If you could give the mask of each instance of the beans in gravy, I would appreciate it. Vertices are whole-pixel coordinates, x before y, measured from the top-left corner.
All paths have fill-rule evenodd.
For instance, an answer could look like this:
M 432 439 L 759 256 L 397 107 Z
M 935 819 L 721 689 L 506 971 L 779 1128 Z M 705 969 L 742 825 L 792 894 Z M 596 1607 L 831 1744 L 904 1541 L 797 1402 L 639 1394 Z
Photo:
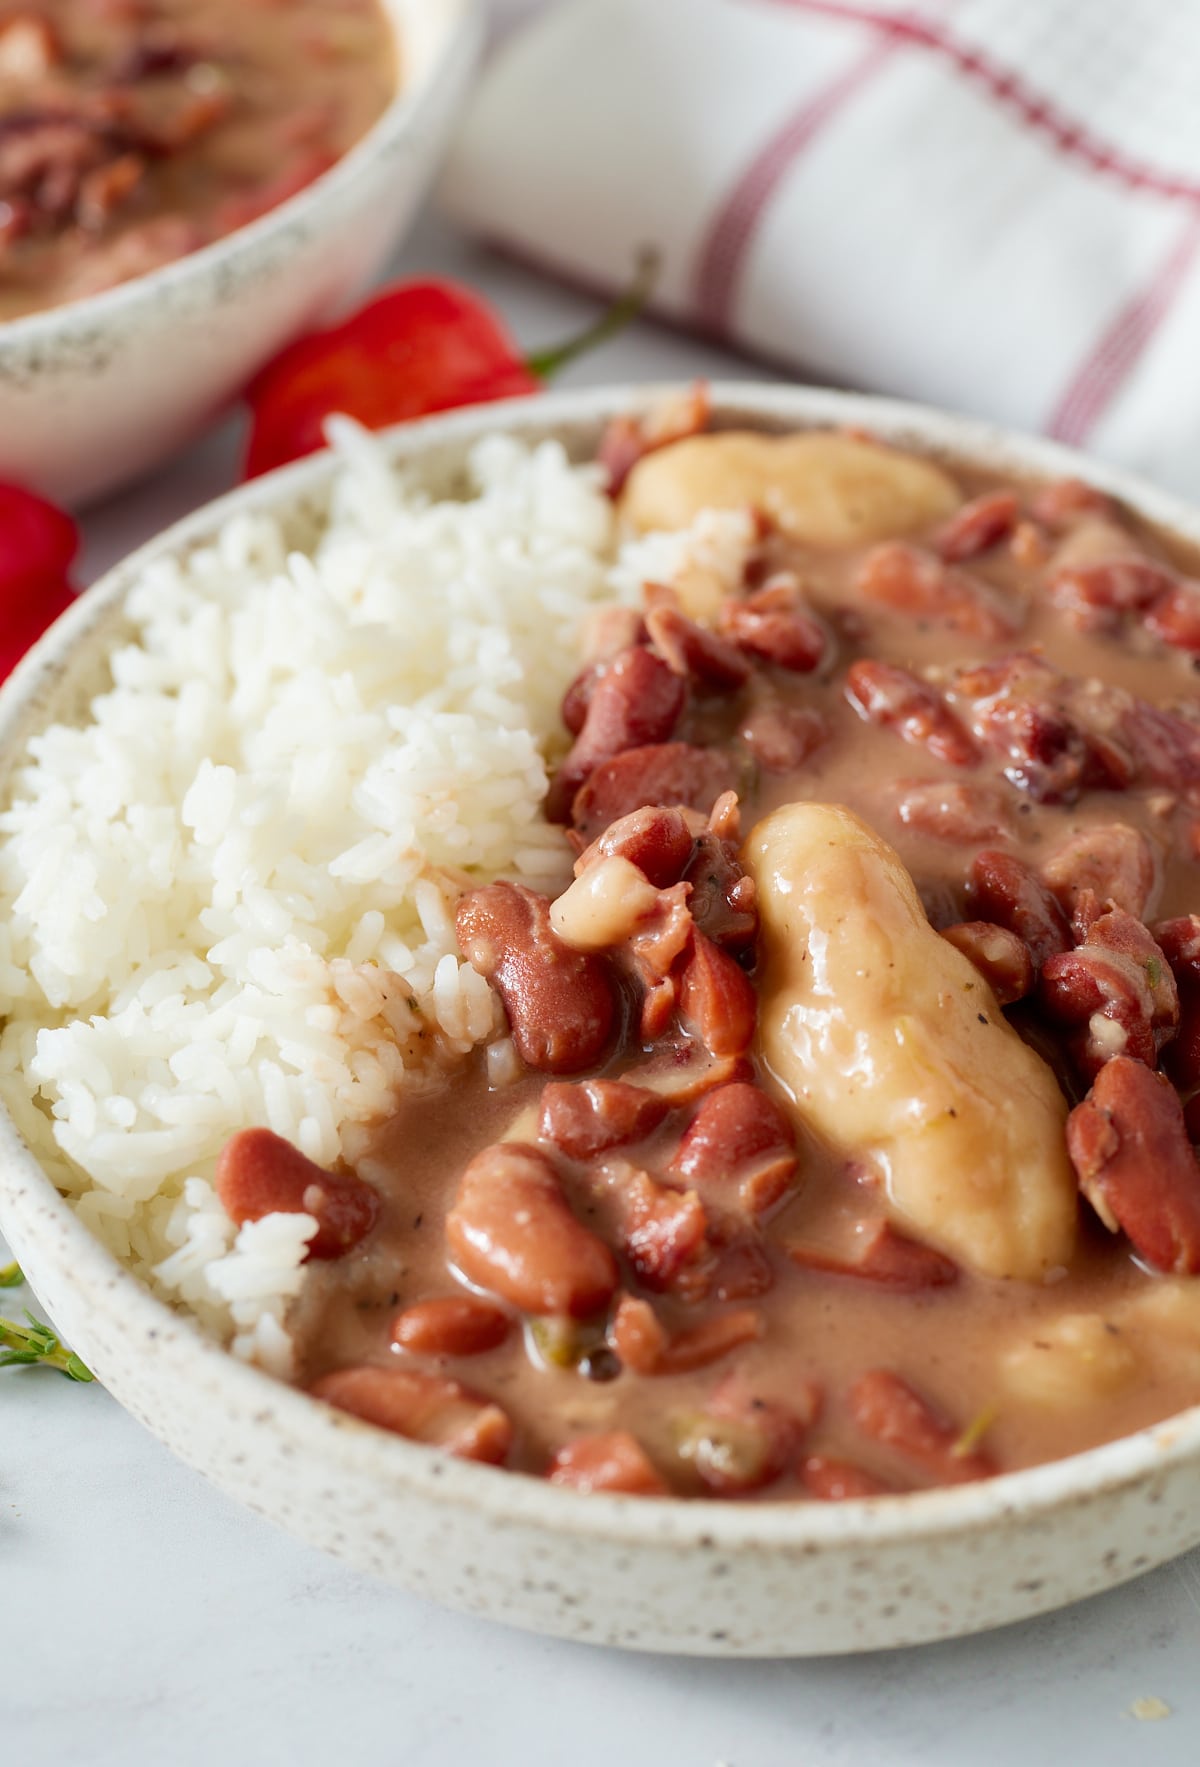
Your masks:
M 562 745 L 547 804 L 575 852 L 574 875 L 554 902 L 504 880 L 466 891 L 456 921 L 463 954 L 498 990 L 511 1033 L 364 1131 L 352 1171 L 297 1169 L 295 1150 L 228 1150 L 219 1189 L 234 1218 L 303 1205 L 321 1222 L 316 1262 L 292 1317 L 304 1384 L 320 1397 L 411 1438 L 575 1487 L 635 1493 L 837 1500 L 981 1478 L 1089 1448 L 1200 1400 L 1200 703 L 1200 585 L 1149 531 L 1085 484 L 1005 485 L 837 431 L 789 437 L 705 432 L 698 406 L 688 434 L 617 424 L 603 446 L 629 527 L 691 532 L 670 581 L 646 584 L 644 604 L 599 623 L 564 702 Z

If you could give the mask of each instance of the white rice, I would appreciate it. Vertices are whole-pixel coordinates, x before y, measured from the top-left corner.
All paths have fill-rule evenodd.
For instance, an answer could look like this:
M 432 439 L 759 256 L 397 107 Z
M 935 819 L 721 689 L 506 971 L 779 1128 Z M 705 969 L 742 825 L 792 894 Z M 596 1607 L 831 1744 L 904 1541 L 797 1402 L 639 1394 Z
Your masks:
M 90 702 L 90 722 L 44 729 L 14 771 L 0 836 L 0 1096 L 86 1223 L 149 1284 L 247 1357 L 287 1372 L 286 1313 L 315 1224 L 309 1216 L 274 1216 L 234 1231 L 211 1189 L 215 1158 L 237 1128 L 264 1123 L 324 1164 L 434 1063 L 494 1037 L 501 1024 L 490 988 L 456 956 L 452 905 L 463 884 L 503 874 L 555 888 L 566 873 L 565 841 L 539 814 L 561 693 L 577 667 L 579 624 L 594 601 L 636 595 L 640 573 L 615 561 L 613 515 L 592 468 L 571 468 L 559 446 L 489 438 L 472 453 L 473 501 L 434 502 L 406 483 L 364 433 L 342 420 L 335 427 L 342 464 L 325 527 L 308 552 L 289 555 L 279 522 L 263 515 L 231 518 L 211 544 L 146 568 L 126 603 L 134 637 L 111 656 L 111 683 Z

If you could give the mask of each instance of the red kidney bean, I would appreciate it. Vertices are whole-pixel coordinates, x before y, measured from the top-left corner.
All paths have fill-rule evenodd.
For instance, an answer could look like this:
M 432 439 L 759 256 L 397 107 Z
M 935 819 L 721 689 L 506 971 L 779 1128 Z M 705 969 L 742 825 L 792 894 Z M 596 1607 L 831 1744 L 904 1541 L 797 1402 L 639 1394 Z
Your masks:
M 415 1354 L 451 1356 L 471 1356 L 488 1352 L 504 1342 L 511 1328 L 511 1317 L 500 1308 L 478 1296 L 464 1295 L 438 1297 L 415 1303 L 398 1313 L 393 1323 L 391 1341 L 397 1347 Z
M 753 1040 L 757 1010 L 757 996 L 751 982 L 735 961 L 698 930 L 679 979 L 679 1008 L 681 1017 L 714 1056 L 734 1056 L 744 1054 Z
M 638 1277 L 650 1290 L 679 1292 L 698 1297 L 706 1291 L 714 1261 L 708 1241 L 708 1216 L 695 1190 L 680 1191 L 661 1184 L 641 1169 L 629 1168 L 616 1175 L 617 1236 L 622 1250 Z
M 466 1279 L 530 1315 L 587 1318 L 605 1308 L 617 1285 L 616 1264 L 607 1246 L 572 1214 L 550 1158 L 537 1147 L 503 1142 L 476 1155 L 463 1173 L 445 1228 L 447 1245 Z
M 1149 930 L 1170 964 L 1178 984 L 1182 987 L 1186 984 L 1200 983 L 1200 915 L 1190 914 L 1155 923 Z
M 1057 1022 L 1078 1028 L 1070 1040 L 1071 1051 L 1082 1072 L 1091 1077 L 1116 1054 L 1124 1055 L 1156 1067 L 1159 1049 L 1173 1033 L 1179 1019 L 1179 1000 L 1173 974 L 1161 950 L 1141 922 L 1120 910 L 1114 910 L 1093 922 L 1082 946 L 1049 959 L 1042 970 L 1040 998 L 1044 1010 Z
M 1114 629 L 1122 614 L 1144 610 L 1170 590 L 1178 580 L 1172 572 L 1144 558 L 1131 554 L 1096 563 L 1062 566 L 1049 578 L 1048 593 L 1050 600 L 1070 616 L 1074 624 L 1081 629 Z
M 498 991 L 506 1010 L 514 1043 L 524 1062 L 540 1071 L 566 1074 L 597 1063 L 612 1038 L 618 1016 L 617 993 L 607 961 L 601 954 L 577 952 L 558 938 L 550 923 L 549 900 L 521 885 L 498 881 L 473 891 L 461 899 L 456 914 L 456 931 L 464 956 Z
M 825 1455 L 812 1455 L 803 1459 L 798 1468 L 800 1480 L 809 1495 L 821 1501 L 840 1501 L 860 1499 L 895 1493 L 895 1488 L 854 1463 Z
M 1142 833 L 1126 823 L 1095 825 L 1072 837 L 1042 865 L 1042 876 L 1072 920 L 1077 936 L 1083 937 L 1090 923 L 1108 908 L 1119 908 L 1141 919 L 1154 889 L 1156 868 L 1152 849 Z
M 1200 590 L 1195 583 L 1176 583 L 1148 608 L 1144 622 L 1153 634 L 1170 646 L 1195 654 L 1200 653 Z
M 1192 1275 L 1200 1273 L 1200 1169 L 1191 1147 L 1179 1098 L 1168 1080 L 1136 1061 L 1118 1056 L 1101 1069 L 1087 1098 L 1071 1112 L 1067 1125 L 1067 1146 L 1083 1192 L 1107 1226 L 1124 1231 L 1143 1260 L 1159 1271 Z
M 1054 529 L 1069 525 L 1082 516 L 1095 516 L 1115 521 L 1120 517 L 1118 507 L 1108 495 L 1077 479 L 1066 479 L 1045 485 L 1034 494 L 1030 507 L 1035 519 Z
M 668 1333 L 647 1301 L 626 1295 L 621 1298 L 610 1325 L 610 1343 L 624 1365 L 640 1376 L 677 1375 L 708 1366 L 736 1349 L 762 1337 L 763 1319 L 756 1309 L 743 1308 L 709 1316 L 697 1324 L 674 1334 Z
M 571 1159 L 585 1161 L 610 1150 L 640 1140 L 653 1131 L 666 1117 L 670 1105 L 662 1095 L 619 1080 L 594 1079 L 572 1084 L 560 1082 L 548 1084 L 542 1092 L 538 1134 Z
M 900 780 L 893 786 L 895 813 L 902 824 L 943 841 L 976 846 L 981 842 L 1005 837 L 1011 833 L 1011 817 L 1001 788 L 965 782 L 933 780 Z
M 1030 867 L 1013 855 L 997 849 L 984 849 L 977 854 L 969 872 L 966 895 L 978 918 L 1008 928 L 1027 945 L 1035 966 L 1040 967 L 1048 958 L 1067 949 L 1071 942 L 1069 926 L 1058 902 Z
M 314 1396 L 375 1426 L 440 1449 L 459 1458 L 499 1464 L 506 1458 L 513 1438 L 512 1425 L 501 1407 L 452 1379 L 415 1371 L 364 1366 L 341 1369 L 322 1377 L 310 1389 Z
M 935 542 L 936 550 L 942 560 L 951 564 L 964 562 L 992 549 L 1008 539 L 1017 524 L 1020 506 L 1014 492 L 1001 490 L 982 494 L 963 505 L 941 530 Z
M 1071 682 L 1037 655 L 1018 653 L 959 673 L 953 691 L 964 700 L 973 702 L 972 721 L 976 736 L 1002 758 L 1008 782 L 1038 802 L 1054 803 L 1074 800 L 1083 788 L 1123 789 L 1133 775 L 1130 757 L 1109 735 L 1114 699 L 1107 688 L 1098 701 L 1086 685 Z
M 1017 625 L 988 586 L 952 569 L 937 556 L 904 542 L 892 541 L 875 547 L 867 554 L 855 578 L 858 591 L 869 600 L 915 618 L 927 620 L 976 639 L 992 642 L 1012 635 Z
M 743 1377 L 734 1372 L 719 1384 L 703 1410 L 679 1415 L 675 1420 L 677 1454 L 708 1489 L 721 1496 L 737 1495 L 765 1487 L 783 1474 L 793 1461 L 806 1428 L 814 1421 L 820 1406 L 820 1391 L 810 1383 L 798 1387 L 793 1404 L 787 1406 L 755 1395 Z
M 577 877 L 592 864 L 605 857 L 622 857 L 638 867 L 655 888 L 667 889 L 682 878 L 692 855 L 699 829 L 693 826 L 696 814 L 679 808 L 647 805 L 638 809 L 612 823 L 577 859 L 574 870 Z
M 891 1370 L 877 1369 L 865 1373 L 853 1386 L 849 1399 L 850 1411 L 856 1425 L 869 1438 L 890 1449 L 941 1484 L 958 1484 L 992 1476 L 997 1470 L 989 1457 L 978 1451 L 959 1452 L 962 1431 L 939 1414 L 923 1397 Z
M 743 600 L 729 599 L 722 604 L 719 619 L 719 632 L 740 650 L 762 661 L 791 672 L 808 673 L 817 667 L 825 655 L 828 643 L 827 633 L 820 623 L 804 606 L 797 591 L 788 584 L 766 586 Z
M 553 821 L 568 821 L 575 794 L 596 767 L 625 751 L 663 742 L 671 735 L 685 704 L 686 686 L 664 661 L 640 645 L 628 648 L 604 666 L 592 689 L 582 726 L 571 749 L 558 768 L 546 798 L 546 816 Z
M 751 675 L 751 667 L 741 652 L 717 633 L 701 626 L 686 616 L 678 606 L 664 602 L 651 607 L 646 615 L 647 630 L 656 648 L 677 675 L 694 680 L 704 688 L 719 691 L 729 691 L 741 686 Z
M 907 1293 L 947 1286 L 957 1280 L 959 1272 L 956 1264 L 943 1254 L 898 1232 L 884 1219 L 876 1218 L 859 1224 L 856 1230 L 856 1240 L 850 1257 L 839 1258 L 819 1247 L 794 1242 L 784 1245 L 789 1257 L 799 1266 L 828 1274 L 872 1281 Z
M 821 713 L 811 707 L 766 703 L 753 706 L 741 723 L 738 733 L 740 739 L 758 765 L 767 772 L 786 772 L 798 769 L 829 737 L 829 727 Z
M 1177 790 L 1200 783 L 1200 725 L 1176 713 L 1135 700 L 1122 713 L 1119 720 L 1120 734 L 1131 752 L 1135 774 L 1139 780 Z
M 1162 1065 L 1178 1089 L 1185 1094 L 1200 1089 L 1200 993 L 1192 983 L 1180 992 L 1180 1019 L 1176 1034 L 1162 1052 Z M 1195 1116 L 1190 1099 L 1185 1111 L 1189 1114 L 1189 1135 L 1191 1129 L 1190 1116 Z
M 710 1092 L 701 1103 L 672 1161 L 671 1171 L 682 1182 L 726 1200 L 733 1191 L 750 1214 L 758 1216 L 776 1204 L 794 1182 L 798 1164 L 793 1129 L 777 1104 L 755 1084 L 735 1083 Z
M 620 818 L 647 805 L 687 806 L 707 816 L 721 794 L 736 789 L 738 778 L 732 760 L 722 751 L 677 742 L 651 744 L 624 752 L 596 768 L 576 795 L 571 816 L 582 837 L 589 843 Z
M 558 1450 L 551 1461 L 547 1476 L 552 1483 L 588 1492 L 596 1491 L 644 1496 L 667 1496 L 669 1489 L 636 1439 L 627 1431 L 619 1430 L 581 1436 Z
M 956 766 L 971 766 L 979 757 L 974 740 L 946 704 L 941 693 L 906 670 L 884 662 L 862 659 L 852 664 L 846 679 L 846 698 L 863 719 L 893 730 L 907 743 L 927 749 L 936 758 Z
M 561 704 L 560 715 L 563 724 L 572 736 L 577 736 L 583 727 L 596 684 L 608 664 L 606 660 L 588 663 L 575 677 L 566 690 Z
M 362 1241 L 376 1224 L 380 1211 L 380 1199 L 372 1187 L 352 1173 L 332 1173 L 312 1162 L 292 1144 L 266 1128 L 248 1128 L 230 1137 L 218 1158 L 214 1182 L 217 1195 L 227 1215 L 238 1225 L 275 1213 L 307 1213 L 318 1220 L 317 1234 L 309 1243 L 305 1257 L 323 1260 L 338 1258 Z
M 726 950 L 743 951 L 753 944 L 758 930 L 754 881 L 743 871 L 734 845 L 710 833 L 702 833 L 697 839 L 682 878 L 692 889 L 688 905 L 694 923 L 707 938 Z
M 1028 946 L 1010 929 L 991 922 L 977 920 L 958 923 L 941 929 L 941 936 L 966 956 L 993 990 L 1001 1007 L 1012 1004 L 1030 992 L 1034 978 L 1033 962 Z

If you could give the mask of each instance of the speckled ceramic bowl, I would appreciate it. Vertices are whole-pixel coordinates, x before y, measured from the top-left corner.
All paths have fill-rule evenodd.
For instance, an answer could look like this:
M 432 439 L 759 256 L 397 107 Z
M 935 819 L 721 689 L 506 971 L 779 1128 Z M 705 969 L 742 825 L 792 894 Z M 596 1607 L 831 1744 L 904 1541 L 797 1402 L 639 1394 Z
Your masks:
M 584 1495 L 482 1466 L 452 1461 L 331 1410 L 231 1358 L 156 1300 L 93 1239 L 60 1198 L 6 1117 L 0 1113 L 0 1224 L 54 1320 L 119 1401 L 176 1452 L 231 1493 L 308 1541 L 430 1597 L 492 1617 L 585 1640 L 649 1649 L 730 1655 L 821 1654 L 894 1646 L 965 1633 L 1052 1608 L 1120 1582 L 1200 1542 L 1200 1406 L 1159 1426 L 1083 1455 L 972 1486 L 841 1504 L 745 1505 Z M 1064 450 L 910 407 L 813 391 L 733 385 L 713 389 L 719 419 L 786 427 L 845 421 L 896 441 L 1013 476 L 1083 472 L 1189 543 L 1200 543 L 1200 514 L 1112 470 L 1092 469 Z M 320 456 L 242 489 L 173 529 L 99 583 L 44 639 L 0 693 L 0 782 L 22 742 L 66 701 L 112 637 L 131 575 L 151 557 L 189 547 L 238 509 L 312 510 L 331 476 L 328 456 Z M 390 439 L 395 455 L 417 463 L 433 492 L 452 490 L 466 447 L 481 433 L 501 428 L 530 438 L 554 433 L 586 458 L 607 415 L 648 401 L 653 389 L 620 389 L 501 404 L 408 427 Z
M 477 54 L 482 30 L 478 0 L 384 0 L 400 40 L 404 69 L 401 92 L 366 136 L 324 176 L 276 209 L 206 248 L 102 294 L 0 325 L 0 479 L 14 479 L 75 507 L 137 477 L 188 441 L 285 342 L 332 312 L 380 270 L 398 241 L 436 168 Z

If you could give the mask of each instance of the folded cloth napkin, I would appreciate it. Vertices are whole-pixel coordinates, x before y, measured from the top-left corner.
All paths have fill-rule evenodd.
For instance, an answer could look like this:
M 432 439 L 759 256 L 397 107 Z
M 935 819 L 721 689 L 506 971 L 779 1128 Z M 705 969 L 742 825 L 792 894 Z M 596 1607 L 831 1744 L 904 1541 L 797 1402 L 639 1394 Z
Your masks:
M 766 0 L 562 0 L 540 12 L 521 0 L 527 19 L 499 48 L 465 121 L 443 183 L 444 203 L 458 219 L 529 259 L 594 286 L 615 286 L 627 277 L 637 245 L 652 240 L 664 255 L 659 311 L 819 379 L 898 394 L 1047 432 L 1200 494 L 1200 4 L 1190 0 Z

